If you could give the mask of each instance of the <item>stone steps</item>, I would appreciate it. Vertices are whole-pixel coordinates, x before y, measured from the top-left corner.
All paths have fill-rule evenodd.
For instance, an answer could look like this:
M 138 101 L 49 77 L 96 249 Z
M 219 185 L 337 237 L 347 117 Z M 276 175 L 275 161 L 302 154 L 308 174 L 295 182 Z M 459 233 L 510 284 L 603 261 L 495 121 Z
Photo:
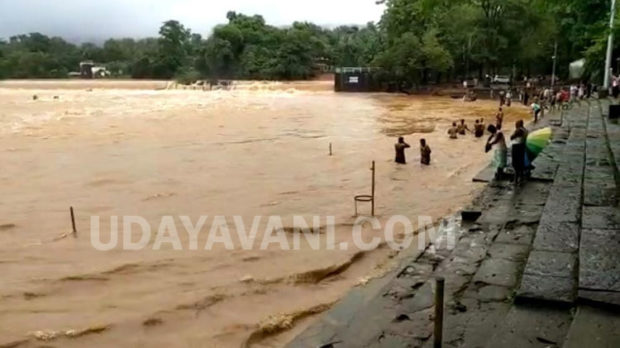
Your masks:
M 539 223 L 532 248 L 517 293 L 517 298 L 569 303 L 573 303 L 577 297 L 577 269 L 581 211 L 582 207 L 582 188 L 584 177 L 584 152 L 586 144 L 586 129 L 589 117 L 583 117 L 582 107 L 568 111 L 563 117 L 562 128 L 554 128 L 554 136 L 552 144 L 543 153 L 550 152 L 558 165 L 554 180 Z
M 607 103 L 602 103 L 595 106 L 596 110 L 591 118 L 588 126 L 584 183 L 584 205 L 582 215 L 582 231 L 579 250 L 579 286 L 578 295 L 580 299 L 620 305 L 620 211 L 618 207 L 618 171 L 616 158 L 611 145 L 619 142 L 620 138 L 615 125 L 610 124 L 603 116 L 604 110 L 608 107 Z M 609 130 L 614 131 L 610 135 Z
M 475 225 L 462 225 L 455 250 L 433 246 L 409 260 L 394 274 L 370 283 L 369 287 L 354 290 L 316 323 L 290 343 L 289 347 L 432 347 L 434 277 L 441 276 L 446 279 L 444 323 L 444 347 L 525 347 L 594 347 L 620 347 L 620 319 L 618 308 L 607 310 L 598 309 L 581 300 L 620 304 L 620 268 L 620 211 L 617 207 L 618 171 L 615 150 L 620 150 L 620 128 L 604 121 L 597 103 L 584 104 L 562 114 L 560 127 L 554 127 L 554 140 L 538 158 L 545 168 L 539 181 L 533 180 L 517 190 L 509 183 L 492 183 L 485 190 L 479 208 L 482 212 Z
M 573 303 L 579 298 L 616 304 L 620 304 L 620 221 L 620 211 L 617 207 L 620 188 L 617 184 L 620 177 L 612 148 L 620 149 L 614 144 L 620 142 L 620 126 L 610 124 L 603 118 L 601 103 L 588 103 L 587 108 L 582 107 L 571 110 L 564 115 L 562 129 L 568 133 L 552 188 L 538 228 L 531 253 L 517 294 L 518 298 Z M 607 129 L 612 129 L 611 136 Z

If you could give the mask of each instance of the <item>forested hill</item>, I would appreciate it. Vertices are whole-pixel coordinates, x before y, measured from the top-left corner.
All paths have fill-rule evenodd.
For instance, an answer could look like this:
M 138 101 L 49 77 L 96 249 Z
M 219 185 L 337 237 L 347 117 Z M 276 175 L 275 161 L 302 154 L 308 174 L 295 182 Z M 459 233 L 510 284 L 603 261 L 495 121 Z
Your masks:
M 68 72 L 78 70 L 79 61 L 89 59 L 104 65 L 115 75 L 138 78 L 180 78 L 184 79 L 209 78 L 264 79 L 308 79 L 325 66 L 367 66 L 380 67 L 393 78 L 411 83 L 479 76 L 486 74 L 518 72 L 525 75 L 550 74 L 554 45 L 557 41 L 559 74 L 565 75 L 569 61 L 586 57 L 590 74 L 602 74 L 610 5 L 608 0 L 385 0 L 386 10 L 380 21 L 362 26 L 342 26 L 330 30 L 310 23 L 294 23 L 288 27 L 275 27 L 267 24 L 260 15 L 249 16 L 232 12 L 226 14 L 229 23 L 215 27 L 211 35 L 205 38 L 172 19 L 162 24 L 158 37 L 137 40 L 131 39 L 108 39 L 102 46 L 86 43 L 78 46 L 67 42 L 61 38 L 35 33 L 16 36 L 0 42 L 0 78 L 41 78 L 66 77 Z

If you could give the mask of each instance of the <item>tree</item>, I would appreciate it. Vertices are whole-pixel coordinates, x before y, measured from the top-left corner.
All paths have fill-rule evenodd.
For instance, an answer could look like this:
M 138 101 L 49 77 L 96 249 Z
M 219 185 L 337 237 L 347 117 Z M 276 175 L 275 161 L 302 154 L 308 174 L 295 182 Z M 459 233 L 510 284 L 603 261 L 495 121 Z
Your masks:
M 154 73 L 159 77 L 171 78 L 182 67 L 187 65 L 188 61 L 188 56 L 190 52 L 190 40 L 191 34 L 189 30 L 185 28 L 182 24 L 175 20 L 168 20 L 162 25 L 159 31 L 160 37 L 158 41 L 158 59 L 155 64 Z
M 134 39 L 109 39 L 101 46 L 87 42 L 77 46 L 57 37 L 49 37 L 40 33 L 18 35 L 0 42 L 0 77 L 59 77 L 78 69 L 80 60 L 89 59 L 105 65 L 116 75 L 130 75 L 137 78 L 164 78 L 181 77 L 186 80 L 202 77 L 239 79 L 306 79 L 331 66 L 365 66 L 382 67 L 386 79 L 407 84 L 456 79 L 478 75 L 516 72 L 527 76 L 550 73 L 554 43 L 558 46 L 557 68 L 560 75 L 567 76 L 567 67 L 571 61 L 586 57 L 588 74 L 596 78 L 601 75 L 608 31 L 609 0 L 381 0 L 387 6 L 380 22 L 363 26 L 344 26 L 328 29 L 306 22 L 296 22 L 285 28 L 269 26 L 261 15 L 247 15 L 231 11 L 226 14 L 227 23 L 216 27 L 208 38 L 193 32 L 174 19 L 162 23 L 158 38 Z M 614 58 L 620 56 L 620 39 L 614 48 Z M 615 29 L 620 38 L 620 21 Z
M 409 31 L 396 39 L 389 45 L 387 49 L 378 55 L 373 64 L 384 68 L 388 74 L 399 82 L 405 82 L 409 84 L 419 83 L 421 79 L 420 71 L 423 66 L 422 61 L 422 57 L 420 53 L 421 44 L 419 38 Z

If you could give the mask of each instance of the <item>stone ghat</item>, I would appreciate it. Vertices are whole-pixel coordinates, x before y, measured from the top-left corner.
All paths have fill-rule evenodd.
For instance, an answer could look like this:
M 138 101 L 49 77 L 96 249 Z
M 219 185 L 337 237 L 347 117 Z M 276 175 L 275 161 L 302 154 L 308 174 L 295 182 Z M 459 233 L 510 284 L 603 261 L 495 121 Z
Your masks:
M 472 205 L 483 214 L 473 223 L 461 222 L 456 248 L 448 250 L 440 244 L 429 246 L 424 252 L 410 252 L 394 272 L 363 287 L 356 288 L 287 346 L 294 347 L 431 347 L 433 343 L 434 295 L 435 277 L 445 277 L 444 347 L 620 347 L 620 215 L 618 207 L 620 148 L 620 126 L 607 120 L 604 114 L 611 100 L 593 100 L 566 111 L 549 114 L 537 127 L 551 125 L 554 130 L 553 141 L 536 160 L 532 180 L 517 189 L 511 183 L 492 181 Z

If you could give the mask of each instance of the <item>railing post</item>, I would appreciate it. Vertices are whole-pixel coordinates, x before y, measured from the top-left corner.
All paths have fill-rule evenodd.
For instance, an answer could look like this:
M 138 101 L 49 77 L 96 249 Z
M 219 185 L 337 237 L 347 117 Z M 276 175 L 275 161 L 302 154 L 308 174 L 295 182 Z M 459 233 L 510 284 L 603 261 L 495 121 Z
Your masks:
M 434 348 L 442 348 L 443 324 L 444 297 L 444 290 L 445 280 L 443 277 L 439 277 L 436 279 L 435 300 L 434 333 Z
M 371 216 L 375 216 L 375 161 L 372 161 L 372 165 L 371 169 L 372 173 L 372 183 L 371 194 L 372 198 L 371 205 Z

